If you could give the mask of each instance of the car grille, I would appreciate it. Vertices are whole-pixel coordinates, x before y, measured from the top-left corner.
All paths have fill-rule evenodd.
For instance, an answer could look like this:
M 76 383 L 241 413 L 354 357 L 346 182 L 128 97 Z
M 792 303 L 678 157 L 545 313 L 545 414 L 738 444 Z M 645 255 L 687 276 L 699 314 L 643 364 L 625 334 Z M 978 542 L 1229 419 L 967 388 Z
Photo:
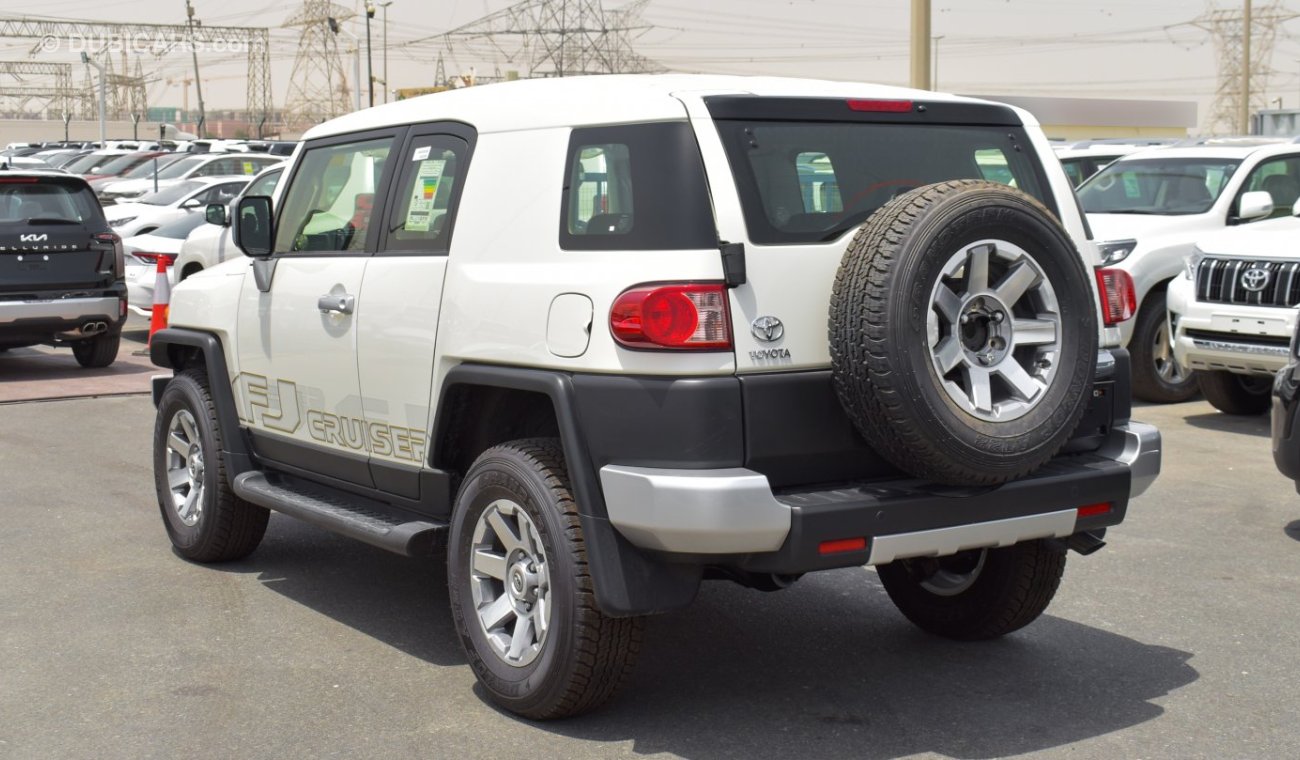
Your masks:
M 1300 304 L 1300 262 L 1291 262 L 1205 257 L 1199 263 L 1196 274 L 1196 299 L 1203 302 L 1290 307 Z M 1268 271 L 1268 275 L 1262 287 L 1256 290 L 1246 288 L 1243 275 L 1251 269 Z M 1254 279 L 1263 279 L 1257 274 Z

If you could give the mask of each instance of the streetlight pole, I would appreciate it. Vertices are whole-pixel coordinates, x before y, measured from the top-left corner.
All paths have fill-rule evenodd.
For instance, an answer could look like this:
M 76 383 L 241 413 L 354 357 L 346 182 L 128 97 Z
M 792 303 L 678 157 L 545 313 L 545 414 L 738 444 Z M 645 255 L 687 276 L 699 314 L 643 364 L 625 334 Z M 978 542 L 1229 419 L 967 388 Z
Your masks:
M 199 138 L 204 137 L 205 109 L 201 86 L 201 79 L 197 54 L 197 45 L 194 38 L 194 27 L 202 23 L 194 18 L 194 9 L 190 0 L 186 0 L 187 24 L 189 30 L 190 44 L 195 72 L 195 84 L 198 103 L 199 117 L 196 128 L 196 132 Z
M 105 67 L 93 60 L 84 50 L 81 55 L 82 64 L 94 67 L 99 75 L 98 89 L 99 99 L 98 107 L 99 127 L 99 146 L 102 150 L 106 144 L 106 92 Z
M 1239 117 L 1240 134 L 1248 134 L 1250 130 L 1251 62 L 1252 5 L 1251 0 L 1245 0 L 1243 12 L 1243 31 L 1241 85 L 1241 95 Z
M 366 52 L 367 62 L 367 87 L 369 104 L 370 108 L 374 106 L 374 94 L 373 89 L 375 80 L 373 73 L 372 48 L 371 41 L 371 19 L 375 16 L 376 8 L 372 3 L 367 2 L 365 6 L 366 28 L 366 44 L 367 48 Z
M 925 89 L 931 84 L 929 47 L 931 35 L 931 0 L 911 0 L 911 42 L 910 61 L 911 65 L 910 86 L 916 89 Z
M 388 0 L 379 4 L 383 10 L 383 19 L 382 48 L 383 52 L 382 57 L 384 86 L 383 95 L 383 103 L 389 102 L 389 86 L 388 55 L 387 34 L 388 24 L 387 19 L 388 7 L 392 4 L 393 0 Z

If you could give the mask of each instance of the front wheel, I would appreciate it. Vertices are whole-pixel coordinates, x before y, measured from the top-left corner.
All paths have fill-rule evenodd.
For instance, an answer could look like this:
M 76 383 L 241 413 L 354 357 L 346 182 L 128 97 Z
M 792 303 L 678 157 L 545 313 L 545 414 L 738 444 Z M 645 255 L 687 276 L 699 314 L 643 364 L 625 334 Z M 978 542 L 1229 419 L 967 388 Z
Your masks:
M 1129 346 L 1132 359 L 1132 371 L 1133 395 L 1141 400 L 1154 403 L 1175 403 L 1189 400 L 1197 394 L 1197 373 L 1180 367 L 1174 356 L 1167 312 L 1166 291 L 1160 290 L 1149 293 L 1139 312 Z
M 583 535 L 558 441 L 532 438 L 499 445 L 482 453 L 466 475 L 454 508 L 448 552 L 448 583 L 453 618 L 473 671 L 494 701 L 512 712 L 531 719 L 555 719 L 591 711 L 611 699 L 631 672 L 640 648 L 643 618 L 607 618 L 596 606 Z
M 1216 409 L 1227 414 L 1238 415 L 1258 415 L 1267 412 L 1271 405 L 1271 379 L 1265 376 L 1242 375 L 1226 371 L 1198 372 L 1199 386 L 1207 401 Z
M 883 586 L 898 609 L 913 623 L 927 632 L 955 640 L 982 640 L 996 638 L 1024 627 L 1039 617 L 1050 603 L 1059 585 L 1066 561 L 1065 548 L 1056 542 L 1037 540 L 997 549 L 970 550 L 948 557 L 899 560 L 876 568 Z

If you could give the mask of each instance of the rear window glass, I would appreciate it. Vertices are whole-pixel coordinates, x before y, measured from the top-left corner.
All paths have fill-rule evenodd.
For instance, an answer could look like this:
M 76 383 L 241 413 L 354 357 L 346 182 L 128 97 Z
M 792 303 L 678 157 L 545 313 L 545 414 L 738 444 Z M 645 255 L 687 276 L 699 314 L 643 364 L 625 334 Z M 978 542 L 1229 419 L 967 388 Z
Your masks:
M 985 179 L 1015 187 L 1056 208 L 1045 194 L 1039 168 L 1022 129 L 1015 127 L 886 123 L 717 120 L 717 124 L 738 184 L 751 241 L 762 244 L 803 243 L 832 240 L 859 225 L 888 200 L 919 186 L 955 179 Z
M 699 151 L 689 125 L 683 122 L 661 123 L 575 129 L 570 140 L 562 204 L 561 247 L 568 250 L 667 250 L 717 247 L 717 238 L 712 209 Z
M 65 182 L 33 182 L 0 180 L 0 225 L 82 224 L 101 221 L 102 215 L 99 205 L 88 188 Z

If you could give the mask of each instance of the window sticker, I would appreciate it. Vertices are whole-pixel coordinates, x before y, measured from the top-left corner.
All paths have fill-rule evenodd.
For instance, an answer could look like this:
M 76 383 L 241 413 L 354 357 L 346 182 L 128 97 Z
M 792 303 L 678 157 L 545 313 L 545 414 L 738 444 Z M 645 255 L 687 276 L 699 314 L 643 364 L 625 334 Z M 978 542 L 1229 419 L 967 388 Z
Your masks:
M 405 226 L 406 231 L 429 232 L 431 223 L 435 197 L 446 163 L 444 159 L 430 160 L 424 159 L 417 170 L 411 196 Z
M 1122 175 L 1124 191 L 1127 198 L 1134 199 L 1141 197 L 1141 191 L 1137 176 L 1132 173 L 1126 173 Z
M 414 161 L 424 161 L 429 157 L 431 150 L 430 146 L 415 148 L 412 159 Z
M 243 173 L 246 175 L 251 175 L 256 173 L 256 168 L 254 162 L 248 161 L 243 161 Z

